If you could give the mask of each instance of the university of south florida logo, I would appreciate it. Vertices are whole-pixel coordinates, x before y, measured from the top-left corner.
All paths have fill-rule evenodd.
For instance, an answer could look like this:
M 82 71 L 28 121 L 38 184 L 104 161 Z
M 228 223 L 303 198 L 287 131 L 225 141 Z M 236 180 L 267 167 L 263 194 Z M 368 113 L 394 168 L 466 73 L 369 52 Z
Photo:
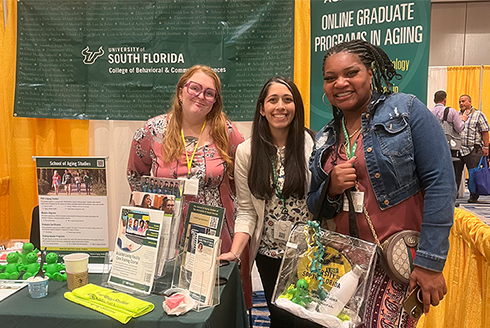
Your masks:
M 94 52 L 89 50 L 89 46 L 88 46 L 82 50 L 81 53 L 84 57 L 83 63 L 87 65 L 90 65 L 94 64 L 96 60 L 104 54 L 104 51 L 102 46 L 99 47 L 98 51 Z

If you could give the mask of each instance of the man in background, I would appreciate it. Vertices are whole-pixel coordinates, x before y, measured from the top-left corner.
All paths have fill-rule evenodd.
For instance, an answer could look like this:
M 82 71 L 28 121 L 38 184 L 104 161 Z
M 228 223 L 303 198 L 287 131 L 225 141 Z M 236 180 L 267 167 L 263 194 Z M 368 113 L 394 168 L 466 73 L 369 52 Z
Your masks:
M 454 136 L 460 139 L 460 134 L 464 128 L 464 123 L 461 118 L 457 110 L 451 107 L 446 107 L 446 102 L 447 94 L 444 90 L 440 90 L 434 93 L 434 99 L 435 107 L 431 109 L 431 111 L 439 121 L 443 127 L 445 133 L 448 135 Z M 458 189 L 461 181 L 462 172 L 460 172 L 458 176 L 459 164 L 460 161 L 459 156 L 459 150 L 461 149 L 456 149 L 450 145 L 451 155 L 453 159 L 453 164 L 454 170 L 456 177 L 456 184 Z M 443 123 L 445 120 L 448 124 Z M 459 204 L 455 205 L 458 206 Z
M 459 98 L 460 114 L 461 118 L 464 123 L 464 129 L 461 134 L 462 142 L 460 152 L 460 161 L 457 166 L 456 178 L 460 182 L 464 164 L 466 164 L 467 169 L 471 169 L 477 167 L 482 156 L 488 156 L 489 152 L 489 136 L 488 131 L 490 130 L 488 122 L 484 114 L 472 106 L 471 101 L 471 96 L 464 94 Z M 479 197 L 479 195 L 475 193 L 471 193 L 467 203 L 476 203 Z

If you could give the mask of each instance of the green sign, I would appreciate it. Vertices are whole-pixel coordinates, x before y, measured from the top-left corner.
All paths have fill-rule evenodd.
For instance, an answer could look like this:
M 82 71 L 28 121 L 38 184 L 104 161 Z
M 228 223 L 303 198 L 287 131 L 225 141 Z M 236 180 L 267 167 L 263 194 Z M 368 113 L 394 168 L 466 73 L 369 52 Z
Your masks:
M 355 39 L 361 39 L 381 47 L 388 55 L 397 70 L 403 76 L 401 80 L 393 80 L 393 91 L 413 94 L 425 101 L 427 89 L 430 25 L 430 0 L 414 0 L 410 2 L 374 0 L 370 1 L 348 0 L 311 0 L 311 94 L 310 120 L 312 129 L 318 131 L 333 118 L 332 107 L 324 104 L 322 100 L 323 90 L 322 64 L 324 55 L 329 48 L 338 43 L 349 41 Z
M 187 1 L 161 0 L 86 0 L 19 0 L 18 5 L 18 41 L 15 116 L 53 118 L 128 120 L 145 120 L 169 110 L 177 81 L 186 70 L 196 64 L 203 64 L 212 67 L 221 79 L 224 110 L 231 119 L 239 121 L 252 120 L 258 95 L 265 81 L 276 74 L 292 77 L 293 59 L 294 1 L 278 0 L 263 1 L 257 0 L 191 0 Z

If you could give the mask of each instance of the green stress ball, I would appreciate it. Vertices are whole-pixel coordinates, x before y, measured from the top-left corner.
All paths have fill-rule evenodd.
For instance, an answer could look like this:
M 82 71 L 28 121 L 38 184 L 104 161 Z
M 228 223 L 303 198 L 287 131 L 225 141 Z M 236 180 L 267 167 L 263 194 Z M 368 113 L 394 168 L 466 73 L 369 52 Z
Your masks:
M 23 276 L 24 281 L 25 280 L 36 275 L 39 270 L 40 266 L 40 265 L 37 261 L 38 257 L 36 252 L 32 252 L 26 255 L 27 264 L 26 265 L 22 265 L 20 266 L 20 270 L 25 270 L 25 272 Z
M 7 255 L 7 265 L 4 266 L 4 272 L 0 274 L 0 279 L 8 279 L 15 280 L 19 278 L 20 274 L 19 269 L 20 263 L 18 263 L 20 257 L 18 253 L 16 252 L 12 252 Z
M 51 280 L 60 281 L 66 281 L 66 273 L 61 274 L 60 271 L 64 270 L 65 268 L 66 267 L 62 264 L 57 263 L 58 259 L 58 257 L 56 253 L 48 253 L 45 260 L 46 262 L 47 263 L 43 265 L 43 270 L 45 271 L 45 275 L 49 277 Z

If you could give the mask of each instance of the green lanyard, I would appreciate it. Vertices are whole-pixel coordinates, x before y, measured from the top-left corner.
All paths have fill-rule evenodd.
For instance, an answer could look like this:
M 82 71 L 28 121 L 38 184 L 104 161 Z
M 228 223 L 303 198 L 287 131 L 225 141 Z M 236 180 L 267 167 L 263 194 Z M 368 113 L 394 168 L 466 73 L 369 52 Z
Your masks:
M 282 195 L 282 191 L 279 186 L 278 176 L 276 170 L 276 163 L 277 153 L 273 160 L 271 157 L 271 162 L 273 167 L 273 171 L 274 185 L 276 190 L 276 194 L 279 199 L 283 202 L 283 208 L 282 212 L 284 213 L 287 212 L 285 200 Z
M 352 147 L 351 148 L 350 142 L 350 138 L 348 134 L 347 130 L 345 126 L 345 118 L 342 118 L 342 127 L 345 139 L 346 145 L 346 153 L 348 158 L 351 159 L 354 155 L 356 150 L 357 144 L 357 140 L 358 136 L 352 145 Z

